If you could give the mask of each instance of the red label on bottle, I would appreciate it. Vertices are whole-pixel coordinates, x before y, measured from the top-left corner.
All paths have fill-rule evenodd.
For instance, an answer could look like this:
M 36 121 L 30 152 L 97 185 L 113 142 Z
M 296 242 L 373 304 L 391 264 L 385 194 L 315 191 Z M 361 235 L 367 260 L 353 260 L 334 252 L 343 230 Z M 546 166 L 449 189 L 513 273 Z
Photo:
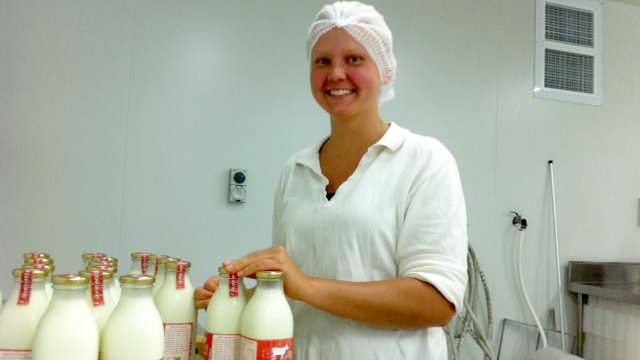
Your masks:
M 33 275 L 34 277 L 33 271 L 29 269 L 26 269 L 22 271 L 21 279 L 19 296 L 18 301 L 18 305 L 27 305 L 30 303 L 31 289 L 32 291 Z
M 176 268 L 176 289 L 185 289 L 186 266 L 186 264 L 184 263 L 178 262 Z
M 104 274 L 100 271 L 91 271 L 91 296 L 94 307 L 101 306 L 105 305 L 104 296 Z
M 238 297 L 239 295 L 239 277 L 235 274 L 230 274 L 229 277 L 228 285 L 229 289 L 229 297 L 233 298 L 234 297 Z
M 149 258 L 149 254 L 141 254 L 141 271 L 142 275 L 147 275 Z
M 242 337 L 241 344 L 241 360 L 292 360 L 294 351 L 294 338 L 273 340 L 258 340 Z

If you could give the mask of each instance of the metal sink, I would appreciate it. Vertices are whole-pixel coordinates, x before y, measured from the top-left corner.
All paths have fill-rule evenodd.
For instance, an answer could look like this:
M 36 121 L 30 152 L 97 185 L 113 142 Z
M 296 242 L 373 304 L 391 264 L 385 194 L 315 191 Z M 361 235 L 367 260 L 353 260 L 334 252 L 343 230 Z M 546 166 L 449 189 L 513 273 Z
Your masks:
M 577 354 L 582 357 L 584 342 L 583 326 L 584 306 L 589 302 L 589 296 L 593 296 L 627 303 L 640 304 L 640 263 L 610 262 L 593 262 L 569 261 L 569 277 L 568 290 L 573 293 L 577 294 L 577 341 L 578 349 Z
M 608 299 L 630 303 L 640 304 L 640 263 L 610 262 L 579 262 L 573 261 L 569 263 L 569 279 L 568 290 L 573 293 L 590 295 Z

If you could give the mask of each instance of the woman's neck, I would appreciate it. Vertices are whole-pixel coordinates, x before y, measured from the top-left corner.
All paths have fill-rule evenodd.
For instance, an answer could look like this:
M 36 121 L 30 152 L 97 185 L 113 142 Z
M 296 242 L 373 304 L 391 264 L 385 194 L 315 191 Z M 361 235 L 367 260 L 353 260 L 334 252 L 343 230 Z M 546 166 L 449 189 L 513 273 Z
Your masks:
M 374 116 L 364 116 L 348 118 L 331 118 L 331 134 L 329 140 L 333 145 L 354 147 L 369 147 L 380 139 L 387 130 L 388 126 L 376 113 Z

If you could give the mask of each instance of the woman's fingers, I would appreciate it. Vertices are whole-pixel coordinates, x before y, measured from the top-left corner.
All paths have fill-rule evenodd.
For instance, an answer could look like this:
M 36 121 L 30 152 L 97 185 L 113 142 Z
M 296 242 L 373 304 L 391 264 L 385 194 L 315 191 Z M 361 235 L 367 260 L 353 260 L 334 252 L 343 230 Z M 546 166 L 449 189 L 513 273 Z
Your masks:
M 206 309 L 213 295 L 217 289 L 220 281 L 220 278 L 218 276 L 209 278 L 204 284 L 203 287 L 200 287 L 194 290 L 194 302 L 197 309 Z
M 271 248 L 255 251 L 237 260 L 224 262 L 225 269 L 230 273 L 237 273 L 239 277 L 251 276 L 260 271 L 269 270 L 276 270 L 281 271 L 285 270 L 286 264 L 289 260 L 286 251 L 283 247 L 279 246 Z

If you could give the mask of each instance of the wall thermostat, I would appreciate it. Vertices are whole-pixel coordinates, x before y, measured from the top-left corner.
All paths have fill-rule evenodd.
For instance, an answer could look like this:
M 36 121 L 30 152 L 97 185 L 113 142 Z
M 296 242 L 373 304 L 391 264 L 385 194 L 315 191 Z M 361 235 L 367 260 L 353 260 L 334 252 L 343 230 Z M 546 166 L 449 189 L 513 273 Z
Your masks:
M 228 201 L 234 203 L 242 203 L 246 202 L 247 182 L 247 173 L 246 169 L 230 169 L 229 180 L 229 192 Z

